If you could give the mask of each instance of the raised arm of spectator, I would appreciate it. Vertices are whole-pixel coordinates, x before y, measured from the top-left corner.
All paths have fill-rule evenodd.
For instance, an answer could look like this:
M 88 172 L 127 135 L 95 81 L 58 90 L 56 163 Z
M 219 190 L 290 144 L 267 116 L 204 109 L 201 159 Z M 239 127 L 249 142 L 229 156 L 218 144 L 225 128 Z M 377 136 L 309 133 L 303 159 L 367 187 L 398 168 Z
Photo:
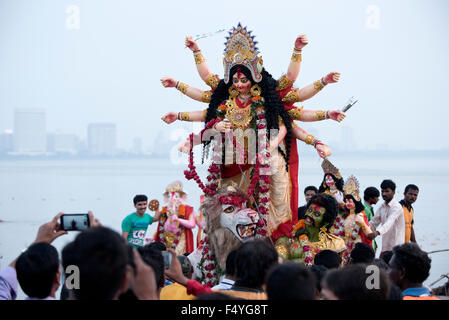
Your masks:
M 18 284 L 16 269 L 15 268 L 16 262 L 18 258 L 11 262 L 9 266 L 0 271 L 0 300 L 15 300 L 17 296 Z M 64 214 L 61 212 L 54 217 L 51 221 L 44 224 L 39 227 L 37 235 L 35 240 L 33 243 L 45 242 L 49 244 L 53 242 L 57 238 L 67 233 L 67 231 L 61 230 L 59 222 L 60 217 Z

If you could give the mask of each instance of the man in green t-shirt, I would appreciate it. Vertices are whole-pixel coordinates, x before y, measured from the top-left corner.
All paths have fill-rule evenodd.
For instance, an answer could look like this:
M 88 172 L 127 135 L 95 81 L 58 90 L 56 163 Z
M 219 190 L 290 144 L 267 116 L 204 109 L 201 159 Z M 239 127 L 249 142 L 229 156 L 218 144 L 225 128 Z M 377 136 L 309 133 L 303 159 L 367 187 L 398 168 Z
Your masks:
M 379 201 L 380 194 L 379 190 L 375 187 L 369 187 L 365 189 L 364 194 L 364 205 L 365 209 L 364 209 L 366 217 L 370 222 L 374 215 L 374 210 L 373 206 Z M 375 251 L 377 248 L 377 243 L 373 239 L 372 246 Z
M 145 236 L 148 226 L 152 224 L 154 221 L 158 221 L 161 213 L 157 210 L 153 218 L 151 215 L 145 213 L 147 206 L 148 198 L 144 195 L 136 195 L 133 200 L 136 211 L 130 214 L 122 220 L 122 234 L 127 243 L 135 247 L 144 247 Z

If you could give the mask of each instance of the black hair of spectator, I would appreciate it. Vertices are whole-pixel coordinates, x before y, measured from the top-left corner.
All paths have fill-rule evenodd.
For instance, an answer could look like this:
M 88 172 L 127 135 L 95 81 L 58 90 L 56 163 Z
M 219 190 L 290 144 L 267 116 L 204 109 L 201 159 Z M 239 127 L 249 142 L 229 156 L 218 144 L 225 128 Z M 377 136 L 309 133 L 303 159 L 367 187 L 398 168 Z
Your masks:
M 375 253 L 373 248 L 369 245 L 361 242 L 357 243 L 356 243 L 350 254 L 351 259 L 353 264 L 363 263 L 368 264 L 372 264 L 375 257 Z
M 388 188 L 392 190 L 393 191 L 397 190 L 396 189 L 396 185 L 392 180 L 386 179 L 387 180 L 383 180 L 380 186 L 382 190 L 383 189 L 388 189 Z
M 409 189 L 414 190 L 419 192 L 419 190 L 418 186 L 417 186 L 414 184 L 410 184 L 406 186 L 405 189 L 404 193 L 407 193 Z
M 51 245 L 47 243 L 41 242 L 32 245 L 20 255 L 16 262 L 17 279 L 22 289 L 29 297 L 42 299 L 47 297 L 50 295 L 54 280 L 59 270 L 59 259 L 57 250 Z
M 375 258 L 372 263 L 373 264 L 386 271 L 388 271 L 389 267 L 388 265 L 383 259 Z
M 259 289 L 263 284 L 269 268 L 276 264 L 278 260 L 278 256 L 277 252 L 273 246 L 264 240 L 252 240 L 242 244 L 237 251 L 235 261 L 237 281 L 244 287 Z
M 364 200 L 366 201 L 370 199 L 371 198 L 380 197 L 380 191 L 375 187 L 369 187 L 364 190 Z
M 382 257 L 382 261 L 383 259 L 388 266 L 390 261 L 393 255 L 393 251 L 388 251 L 384 252 L 384 253 Z
M 369 264 L 357 264 L 355 265 L 351 265 L 345 268 L 336 270 L 331 270 L 327 272 L 323 280 L 322 286 L 327 288 L 331 291 L 341 300 L 387 300 L 390 292 L 390 281 L 385 271 L 379 269 L 379 288 L 367 287 L 368 278 L 373 274 L 368 271 Z
M 314 264 L 326 267 L 328 269 L 337 269 L 340 267 L 342 260 L 340 256 L 337 252 L 331 250 L 325 249 L 327 250 L 322 250 L 318 252 L 315 256 L 314 260 Z
M 305 195 L 307 191 L 314 191 L 316 195 L 318 193 L 318 189 L 314 186 L 308 186 L 304 189 L 304 193 Z
M 166 249 L 167 249 L 165 244 L 161 242 L 152 242 L 145 246 L 149 246 L 147 247 L 152 248 L 159 250 L 160 251 L 166 251 Z
M 126 273 L 126 269 L 129 259 L 127 247 L 120 234 L 111 229 L 104 227 L 92 227 L 78 234 L 74 240 L 65 246 L 62 252 L 62 261 L 64 270 L 70 265 L 74 265 L 79 268 L 80 276 L 80 289 L 71 289 L 75 299 L 80 300 L 110 300 L 116 297 Z
M 226 261 L 226 269 L 225 274 L 229 276 L 235 276 L 236 272 L 235 261 L 237 253 L 237 249 L 233 250 L 228 254 Z
M 165 271 L 164 266 L 164 260 L 161 251 L 156 247 L 151 245 L 154 243 L 151 243 L 137 249 L 141 256 L 144 262 L 150 266 L 151 266 L 154 272 L 156 283 L 159 290 L 164 286 L 165 281 L 164 272 Z
M 137 195 L 133 198 L 133 202 L 135 206 L 138 202 L 144 201 L 148 201 L 148 199 L 146 195 Z
M 410 282 L 415 283 L 422 283 L 428 278 L 431 266 L 431 260 L 427 253 L 420 249 L 420 247 L 415 243 L 405 243 L 401 245 L 393 247 L 394 260 L 397 265 L 404 270 L 405 274 L 405 278 Z
M 328 270 L 325 266 L 321 265 L 317 265 L 313 264 L 310 268 L 311 272 L 313 272 L 314 275 L 316 280 L 316 288 L 318 291 L 319 293 L 321 290 L 321 282 L 325 275 Z
M 304 266 L 304 265 L 291 262 L 286 262 L 286 263 L 275 265 L 270 271 L 267 276 L 266 283 L 266 292 L 269 300 L 278 300 L 282 301 L 287 300 L 314 300 L 316 296 L 316 279 L 314 273 Z

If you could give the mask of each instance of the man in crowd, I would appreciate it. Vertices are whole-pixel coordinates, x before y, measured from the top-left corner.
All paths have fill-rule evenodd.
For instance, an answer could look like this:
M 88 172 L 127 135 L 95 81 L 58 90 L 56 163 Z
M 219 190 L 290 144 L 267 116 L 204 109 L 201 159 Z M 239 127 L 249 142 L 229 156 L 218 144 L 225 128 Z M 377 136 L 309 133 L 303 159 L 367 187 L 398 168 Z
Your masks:
M 369 222 L 371 221 L 374 215 L 374 205 L 376 205 L 379 200 L 380 193 L 378 189 L 374 187 L 369 187 L 365 189 L 364 194 L 364 208 L 365 214 Z M 372 246 L 374 250 L 376 250 L 378 246 L 377 245 L 376 240 L 372 241 Z
M 310 198 L 318 193 L 318 189 L 314 186 L 308 186 L 304 189 L 305 201 L 306 201 L 305 205 L 298 208 L 298 220 L 304 219 L 308 201 L 310 200 Z
M 42 225 L 39 229 L 35 242 L 7 267 L 0 271 L 0 300 L 13 300 L 17 299 L 18 283 L 30 300 L 51 300 L 55 299 L 55 294 L 60 285 L 61 271 L 59 265 L 59 260 L 57 251 L 51 244 L 55 239 L 67 233 L 68 232 L 60 229 L 59 220 L 63 214 L 62 212 L 57 215 L 49 222 Z
M 402 205 L 404 213 L 405 229 L 405 243 L 412 242 L 416 243 L 415 233 L 413 228 L 414 224 L 414 210 L 412 204 L 416 201 L 418 196 L 419 190 L 417 186 L 413 184 L 410 184 L 406 186 L 404 193 L 404 199 L 400 201 L 401 206 Z
M 151 225 L 154 221 L 158 221 L 161 213 L 157 210 L 153 218 L 151 215 L 145 213 L 147 208 L 147 204 L 148 198 L 144 195 L 136 195 L 133 200 L 134 206 L 136 211 L 128 215 L 122 222 L 122 235 L 125 240 L 131 245 L 137 248 L 139 247 L 143 247 L 145 243 L 145 237 L 146 231 L 149 225 Z
M 366 236 L 372 240 L 381 234 L 382 238 L 381 258 L 386 251 L 391 251 L 393 247 L 404 243 L 405 237 L 405 224 L 403 210 L 401 205 L 394 197 L 396 188 L 396 184 L 391 180 L 384 180 L 381 184 L 381 193 L 384 201 L 381 206 L 376 212 L 370 223 L 374 231 Z
M 403 299 L 406 300 L 439 300 L 439 299 L 431 295 L 431 291 L 422 284 L 428 278 L 431 266 L 431 261 L 426 252 L 422 251 L 416 243 L 406 243 L 393 247 L 393 255 L 389 263 L 390 269 L 389 276 L 392 282 L 396 284 L 402 291 Z

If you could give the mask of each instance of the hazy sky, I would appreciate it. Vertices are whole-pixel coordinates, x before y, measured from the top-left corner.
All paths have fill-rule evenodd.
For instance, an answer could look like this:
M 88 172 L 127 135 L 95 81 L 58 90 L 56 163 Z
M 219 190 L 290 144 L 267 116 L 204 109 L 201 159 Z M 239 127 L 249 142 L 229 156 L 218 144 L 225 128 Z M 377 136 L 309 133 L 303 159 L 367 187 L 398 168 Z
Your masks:
M 164 89 L 158 80 L 163 76 L 170 76 L 197 87 L 206 88 L 197 74 L 191 52 L 183 46 L 185 36 L 231 28 L 240 22 L 254 32 L 267 70 L 276 78 L 286 72 L 296 36 L 305 32 L 310 44 L 304 49 L 300 75 L 295 86 L 303 87 L 331 71 L 342 72 L 341 82 L 327 87 L 313 98 L 303 103 L 306 109 L 341 108 L 352 95 L 360 100 L 350 111 L 342 124 L 331 121 L 303 124 L 304 128 L 319 133 L 319 138 L 331 145 L 341 140 L 342 126 L 352 128 L 357 146 L 370 149 L 382 144 L 397 149 L 432 149 L 449 148 L 447 123 L 449 116 L 449 36 L 449 0 L 387 0 L 255 1 L 209 1 L 79 0 L 0 0 L 0 131 L 13 128 L 15 108 L 45 108 L 47 112 L 47 127 L 49 132 L 74 133 L 85 139 L 89 122 L 112 122 L 117 124 L 119 146 L 131 146 L 134 137 L 142 137 L 144 145 L 151 143 L 159 131 L 168 127 L 159 118 L 167 111 L 186 111 L 203 109 L 206 105 L 190 100 L 174 89 Z M 222 57 L 225 32 L 198 41 L 213 73 L 223 74 Z M 171 128 L 180 128 L 175 122 Z

